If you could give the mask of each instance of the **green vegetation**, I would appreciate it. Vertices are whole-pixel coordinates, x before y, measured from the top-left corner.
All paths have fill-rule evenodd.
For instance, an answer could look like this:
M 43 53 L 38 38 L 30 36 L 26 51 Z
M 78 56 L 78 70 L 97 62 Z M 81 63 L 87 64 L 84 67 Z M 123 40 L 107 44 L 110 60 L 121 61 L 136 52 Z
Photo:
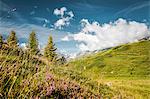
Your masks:
M 13 31 L 12 30 L 7 40 L 8 45 L 11 47 L 17 47 L 18 39 L 17 41 L 16 33 Z
M 122 95 L 119 96 L 126 98 L 132 98 L 141 99 L 146 98 L 146 99 L 150 98 L 150 72 L 150 41 L 146 40 L 148 41 L 142 41 L 135 43 L 118 46 L 105 51 L 100 52 L 93 55 L 91 55 L 74 60 L 68 64 L 67 70 L 73 70 L 81 73 L 80 76 L 89 78 L 93 81 L 96 81 L 101 83 L 110 85 L 112 89 L 113 90 Z
M 141 41 L 141 42 L 119 46 L 116 47 L 99 53 L 97 53 L 94 55 L 89 56 L 87 57 L 81 58 L 77 60 L 71 62 L 70 65 L 73 65 L 74 68 L 81 71 L 82 72 L 90 72 L 89 76 L 94 69 L 94 74 L 99 75 L 103 74 L 106 77 L 139 77 L 150 76 L 150 59 L 149 54 L 150 50 L 150 41 Z M 96 75 L 95 78 L 97 78 Z
M 35 55 L 39 52 L 38 45 L 38 41 L 36 35 L 34 31 L 32 31 L 29 37 L 29 50 L 31 54 Z
M 49 36 L 48 43 L 46 47 L 45 46 L 44 56 L 48 58 L 51 62 L 56 60 L 57 55 L 55 51 L 56 51 L 56 48 L 54 46 L 56 45 L 53 43 L 53 39 L 52 36 Z
M 44 98 L 55 98 L 62 99 L 80 97 L 96 97 L 96 95 L 91 92 L 92 91 L 86 89 L 75 82 L 61 78 L 52 73 L 54 72 L 53 71 L 52 66 L 48 66 L 44 63 L 33 57 L 28 53 L 19 54 L 19 56 L 17 56 L 11 53 L 9 53 L 9 55 L 3 53 L 3 54 L 0 55 L 1 62 L 0 60 L 1 67 L 0 72 L 0 80 L 1 78 L 0 85 L 0 97 L 3 98 L 39 98 L 37 97 Z
M 94 93 L 88 89 L 74 81 L 61 77 L 55 74 L 54 73 L 54 69 L 55 65 L 48 61 L 46 60 L 50 60 L 42 56 L 34 55 L 28 50 L 23 50 L 18 47 L 14 48 L 15 47 L 9 46 L 6 41 L 1 48 L 0 53 L 0 98 L 55 98 L 60 99 L 77 98 L 93 98 L 100 97 L 100 95 Z
M 109 98 L 118 99 L 150 99 L 150 41 L 148 40 L 138 42 L 130 44 L 127 44 L 119 46 L 93 54 L 76 59 L 65 63 L 65 58 L 56 59 L 57 54 L 56 49 L 51 36 L 49 38 L 48 43 L 45 49 L 44 55 L 37 55 L 38 43 L 36 36 L 34 32 L 31 33 L 29 40 L 29 48 L 32 49 L 33 53 L 29 52 L 32 50 L 23 50 L 18 47 L 14 48 L 11 44 L 11 47 L 9 43 L 18 41 L 14 31 L 9 37 L 9 42 L 3 42 L 0 51 L 0 98 L 46 98 L 69 99 L 67 98 L 96 99 L 102 98 L 111 99 Z M 61 59 L 62 64 L 58 64 Z M 18 43 L 13 43 L 14 46 Z M 55 64 L 51 63 L 55 61 Z

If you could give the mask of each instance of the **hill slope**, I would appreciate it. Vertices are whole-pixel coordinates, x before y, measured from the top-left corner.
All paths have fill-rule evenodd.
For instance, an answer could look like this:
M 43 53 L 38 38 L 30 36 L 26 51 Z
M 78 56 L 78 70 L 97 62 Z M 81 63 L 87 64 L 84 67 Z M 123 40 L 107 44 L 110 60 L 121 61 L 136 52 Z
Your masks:
M 4 49 L 0 49 L 0 99 L 7 98 L 30 98 L 37 99 L 35 98 L 42 99 L 40 98 L 48 99 L 46 98 L 54 99 L 52 98 L 61 99 L 79 98 L 83 97 L 87 98 L 94 97 L 100 97 L 100 95 L 94 93 L 75 82 L 72 81 L 58 76 L 53 73 L 52 64 L 52 63 L 46 61 L 45 58 L 40 57 L 36 57 L 28 52 L 22 50 L 17 48 L 16 49 L 12 49 L 8 47 Z
M 7 54 L 8 50 L 0 50 L 0 80 L 1 78 L 0 85 L 1 85 L 0 90 L 0 96 L 21 97 L 40 96 L 44 95 L 46 97 L 50 97 L 50 95 L 45 94 L 50 90 L 46 88 L 52 87 L 50 81 L 54 81 L 55 85 L 52 91 L 51 96 L 57 96 L 63 95 L 65 97 L 69 95 L 65 93 L 70 93 L 74 95 L 79 95 L 87 97 L 87 93 L 89 96 L 93 95 L 97 97 L 97 94 L 104 98 L 125 99 L 150 99 L 150 41 L 148 40 L 146 41 L 142 41 L 135 43 L 118 46 L 105 51 L 100 52 L 95 54 L 86 56 L 75 60 L 70 61 L 69 63 L 62 66 L 58 65 L 53 65 L 47 61 L 42 57 L 35 57 L 28 55 L 28 53 L 22 55 L 20 51 L 18 56 L 12 51 Z M 51 80 L 47 81 L 47 75 L 53 75 Z M 81 87 L 79 88 L 82 89 L 82 92 L 76 90 L 76 85 Z M 24 81 L 28 81 L 30 83 L 24 85 Z M 60 84 L 63 80 L 65 84 Z M 66 91 L 66 83 L 68 87 Z M 73 83 L 75 87 L 71 87 Z
M 91 55 L 78 59 L 69 63 L 71 64 L 73 69 L 74 68 L 78 70 L 82 70 L 82 72 L 90 72 L 90 76 L 92 71 L 97 74 L 102 74 L 106 76 L 144 76 L 150 76 L 150 41 L 146 40 L 148 41 L 143 41 L 136 43 L 129 44 L 118 46 L 114 48 L 102 52 L 96 53 L 98 54 Z
M 150 97 L 150 40 L 145 40 L 147 41 L 142 41 L 130 44 L 127 44 L 115 47 L 108 50 L 104 51 L 91 55 L 86 56 L 72 61 L 65 67 L 62 68 L 64 72 L 66 69 L 66 72 L 73 71 L 71 75 L 75 75 L 76 73 L 76 78 L 78 78 L 79 82 L 86 84 L 88 82 L 81 78 L 87 78 L 91 80 L 95 86 L 96 84 L 95 82 L 110 86 L 114 93 L 114 96 L 120 98 L 131 99 L 135 98 L 136 99 L 149 99 Z

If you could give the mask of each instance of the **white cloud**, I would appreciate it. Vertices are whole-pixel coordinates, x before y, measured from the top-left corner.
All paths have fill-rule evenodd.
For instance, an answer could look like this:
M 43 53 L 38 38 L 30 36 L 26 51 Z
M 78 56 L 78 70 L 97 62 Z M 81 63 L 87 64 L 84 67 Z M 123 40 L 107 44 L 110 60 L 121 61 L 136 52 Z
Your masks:
M 54 13 L 56 16 L 60 16 L 60 20 L 59 18 L 54 24 L 54 28 L 57 29 L 61 29 L 65 26 L 71 25 L 70 24 L 70 20 L 72 20 L 74 16 L 74 15 L 72 11 L 67 12 L 67 8 L 65 7 L 63 7 L 59 9 L 57 7 L 54 11 Z
M 67 36 L 66 36 L 60 40 L 64 41 L 69 41 L 69 37 Z
M 55 28 L 61 29 L 63 28 L 61 27 L 66 25 L 65 21 L 66 23 L 65 19 L 66 20 L 65 18 L 62 18 L 58 20 L 54 23 Z
M 73 39 L 73 34 L 72 34 L 68 32 L 69 33 L 60 40 L 63 41 L 69 41 Z
M 65 7 L 63 7 L 59 9 L 57 7 L 54 11 L 55 16 L 56 15 L 60 15 L 62 18 L 67 10 L 67 8 Z
M 24 49 L 26 50 L 27 48 L 27 44 L 25 43 L 20 43 L 19 46 Z
M 90 22 L 86 19 L 82 19 L 81 22 L 82 27 L 83 27 L 81 31 L 80 32 L 73 35 L 72 36 L 73 40 L 78 41 L 79 43 L 78 47 L 79 47 L 81 51 L 88 51 L 86 50 L 92 51 L 100 49 L 103 49 L 116 46 L 122 44 L 132 42 L 134 42 L 140 39 L 150 36 L 150 31 L 148 27 L 145 23 L 141 23 L 134 21 L 128 21 L 124 19 L 121 18 L 116 21 L 112 23 L 111 21 L 109 24 L 102 24 L 102 25 L 97 22 L 88 23 Z M 69 38 L 65 37 L 68 38 L 65 40 L 69 40 Z
M 69 12 L 68 13 L 68 14 L 70 17 L 71 18 L 75 17 L 74 16 L 73 12 L 71 11 Z
M 68 26 L 70 23 L 70 18 L 69 17 L 65 17 L 63 18 L 62 18 L 58 20 L 54 23 L 55 28 L 60 29 L 62 29 L 64 25 L 65 26 Z

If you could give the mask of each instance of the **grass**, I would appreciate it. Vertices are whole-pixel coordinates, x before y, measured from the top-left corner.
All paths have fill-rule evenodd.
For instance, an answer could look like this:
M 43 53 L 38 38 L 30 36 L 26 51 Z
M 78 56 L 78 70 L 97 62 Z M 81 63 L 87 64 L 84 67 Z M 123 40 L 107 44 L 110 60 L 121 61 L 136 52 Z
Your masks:
M 106 84 L 110 85 L 110 87 L 113 91 L 114 96 L 119 97 L 127 98 L 144 99 L 149 99 L 150 97 L 150 48 L 150 41 L 146 40 L 148 41 L 143 41 L 135 43 L 118 46 L 102 52 L 87 56 L 74 60 L 69 63 L 67 67 L 64 67 L 63 66 L 63 70 L 65 70 L 64 68 L 67 68 L 66 72 L 70 70 L 77 71 L 75 72 L 80 73 L 80 76 L 87 78 L 94 82 L 94 81 L 99 83 Z M 121 95 L 116 95 L 119 94 Z
M 43 62 L 37 58 L 36 58 L 28 53 L 17 51 L 15 51 L 15 55 L 13 50 L 8 53 L 5 53 L 8 51 L 1 50 L 0 56 L 0 98 L 56 98 L 60 99 L 73 98 L 88 98 L 100 97 L 101 95 L 94 93 L 85 87 L 81 85 L 74 81 L 72 81 L 68 79 L 63 78 L 55 74 L 54 73 L 53 64 L 49 65 L 45 64 L 46 63 L 45 61 Z
M 58 65 L 50 63 L 45 59 L 41 57 L 40 58 L 31 56 L 26 53 L 20 55 L 14 55 L 9 53 L 9 54 L 2 53 L 6 51 L 1 51 L 0 56 L 0 67 L 1 65 L 0 74 L 0 96 L 8 97 L 33 98 L 37 97 L 42 98 L 42 97 L 57 98 L 79 98 L 105 98 L 122 99 L 120 98 L 127 99 L 150 99 L 150 41 L 148 40 L 146 41 L 142 41 L 135 43 L 122 45 L 94 54 L 82 57 L 71 61 L 64 65 Z M 54 82 L 54 84 L 51 83 Z M 77 88 L 78 85 L 78 90 Z
M 142 42 L 130 44 L 128 44 L 120 46 L 110 49 L 110 50 L 95 54 L 87 57 L 81 58 L 77 60 L 70 62 L 71 68 L 76 68 L 74 69 L 81 70 L 82 72 L 86 72 L 89 71 L 94 70 L 95 73 L 93 74 L 98 73 L 104 73 L 105 76 L 142 76 L 150 76 L 150 58 L 149 53 L 150 45 L 150 41 L 142 41 Z

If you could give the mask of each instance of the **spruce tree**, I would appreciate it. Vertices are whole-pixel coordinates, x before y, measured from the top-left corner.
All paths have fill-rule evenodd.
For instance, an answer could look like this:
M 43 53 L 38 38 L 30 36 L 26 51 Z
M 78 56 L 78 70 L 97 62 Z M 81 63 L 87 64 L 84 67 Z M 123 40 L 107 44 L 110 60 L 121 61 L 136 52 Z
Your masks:
M 0 35 L 0 48 L 2 48 L 3 42 L 3 38 L 1 34 Z
M 11 47 L 17 47 L 18 45 L 17 46 L 18 41 L 16 35 L 17 34 L 13 31 L 12 30 L 7 40 L 8 45 Z
M 54 45 L 52 36 L 49 36 L 48 43 L 46 47 L 45 46 L 44 55 L 46 57 L 51 61 L 55 61 L 57 56 L 56 52 L 55 52 L 57 48 L 55 48 L 55 43 Z
M 34 31 L 33 30 L 30 34 L 29 39 L 29 47 L 28 45 L 30 53 L 34 55 L 35 55 L 39 52 L 38 45 L 38 40 Z

